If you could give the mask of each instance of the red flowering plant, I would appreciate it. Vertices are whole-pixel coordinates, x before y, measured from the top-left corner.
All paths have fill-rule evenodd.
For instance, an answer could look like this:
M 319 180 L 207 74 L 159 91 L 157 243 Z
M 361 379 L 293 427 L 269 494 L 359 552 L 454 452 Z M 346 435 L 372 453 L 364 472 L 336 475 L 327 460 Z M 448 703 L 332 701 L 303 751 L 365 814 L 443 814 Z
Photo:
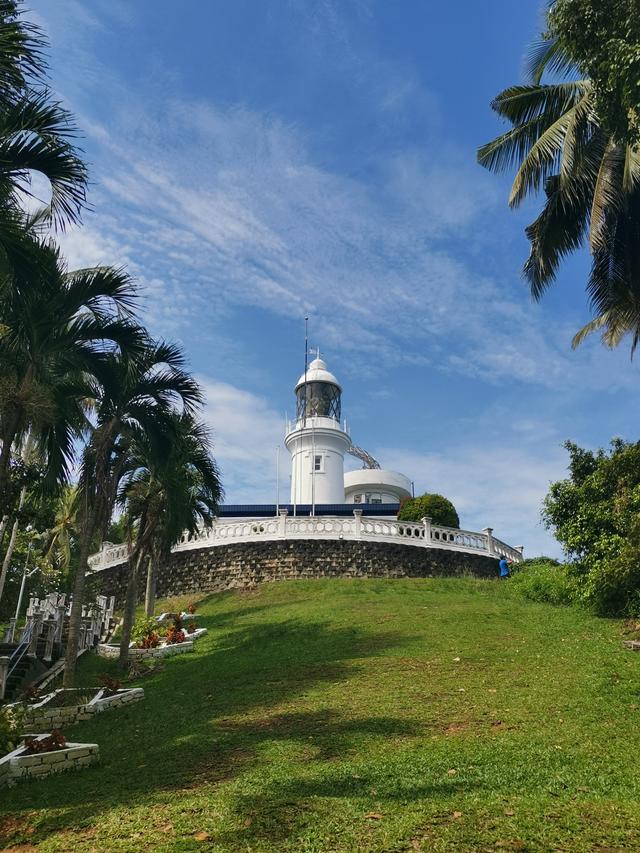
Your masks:
M 157 647 L 160 643 L 160 638 L 157 632 L 157 621 L 153 618 L 147 618 L 136 623 L 132 632 L 132 636 L 138 648 L 148 649 Z
M 112 695 L 118 692 L 122 687 L 122 682 L 104 672 L 99 675 L 99 683 L 107 695 Z
M 190 614 L 194 614 L 196 611 L 196 604 L 192 602 L 187 607 L 187 612 Z
M 66 739 L 62 733 L 58 730 L 54 730 L 51 734 L 46 737 L 38 739 L 29 737 L 24 739 L 25 749 L 25 754 L 31 755 L 59 750 L 65 748 L 67 743 Z
M 174 625 L 168 629 L 165 638 L 165 642 L 169 645 L 184 642 L 185 638 L 185 632 L 180 628 Z

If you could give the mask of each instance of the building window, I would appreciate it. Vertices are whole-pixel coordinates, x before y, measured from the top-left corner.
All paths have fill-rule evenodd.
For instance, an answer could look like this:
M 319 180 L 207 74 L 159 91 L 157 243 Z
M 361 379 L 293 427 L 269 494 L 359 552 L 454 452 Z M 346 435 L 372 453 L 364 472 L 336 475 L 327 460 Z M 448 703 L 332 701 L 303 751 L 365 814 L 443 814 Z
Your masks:
M 380 497 L 372 497 L 371 499 L 371 503 L 374 504 L 382 504 L 382 498 Z
M 363 495 L 357 494 L 355 495 L 354 496 L 354 504 L 360 504 L 362 501 L 362 496 Z
M 313 468 L 314 472 L 322 472 L 323 468 L 323 457 L 320 455 L 314 455 L 314 461 Z

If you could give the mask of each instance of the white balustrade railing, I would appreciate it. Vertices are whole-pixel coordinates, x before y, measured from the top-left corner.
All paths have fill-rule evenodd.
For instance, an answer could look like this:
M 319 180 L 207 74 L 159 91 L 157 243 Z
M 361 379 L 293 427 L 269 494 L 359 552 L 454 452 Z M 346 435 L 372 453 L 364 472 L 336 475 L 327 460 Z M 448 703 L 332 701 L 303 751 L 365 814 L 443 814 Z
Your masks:
M 433 525 L 428 518 L 418 523 L 362 516 L 361 511 L 355 510 L 352 517 L 326 516 L 290 516 L 283 510 L 278 517 L 265 518 L 217 520 L 212 526 L 191 537 L 186 533 L 172 551 L 177 552 L 245 542 L 313 539 L 369 541 L 403 544 L 417 547 L 443 549 L 495 557 L 506 557 L 516 562 L 523 560 L 523 549 L 509 546 L 493 537 L 491 527 L 480 533 Z M 123 563 L 128 559 L 129 549 L 127 544 L 115 545 L 106 542 L 101 551 L 89 558 L 90 570 L 98 571 Z

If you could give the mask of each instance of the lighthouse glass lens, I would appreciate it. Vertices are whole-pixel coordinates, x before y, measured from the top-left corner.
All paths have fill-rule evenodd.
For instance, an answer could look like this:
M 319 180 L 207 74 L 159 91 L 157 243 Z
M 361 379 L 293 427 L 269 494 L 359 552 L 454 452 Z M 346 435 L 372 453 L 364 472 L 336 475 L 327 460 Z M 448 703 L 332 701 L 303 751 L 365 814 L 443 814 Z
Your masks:
M 341 414 L 341 392 L 337 386 L 324 382 L 310 382 L 299 387 L 297 394 L 297 415 L 298 419 L 306 417 L 325 417 L 340 420 Z

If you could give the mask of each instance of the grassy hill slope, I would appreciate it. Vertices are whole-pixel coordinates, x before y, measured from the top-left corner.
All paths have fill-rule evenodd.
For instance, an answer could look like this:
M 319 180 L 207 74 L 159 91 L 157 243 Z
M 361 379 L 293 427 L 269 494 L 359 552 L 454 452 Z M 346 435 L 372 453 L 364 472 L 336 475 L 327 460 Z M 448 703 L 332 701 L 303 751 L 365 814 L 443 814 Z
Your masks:
M 169 660 L 163 671 L 145 680 L 146 701 L 69 729 L 74 740 L 99 742 L 102 765 L 81 772 L 21 786 L 0 795 L 0 838 L 22 850 L 127 851 L 322 851 L 619 850 L 640 849 L 640 709 L 640 656 L 621 649 L 619 622 L 595 619 L 577 610 L 528 603 L 517 598 L 507 583 L 438 579 L 291 582 L 209 597 L 198 606 L 209 635 L 196 642 L 196 652 Z M 109 666 L 93 657 L 82 659 L 80 678 L 89 685 Z

